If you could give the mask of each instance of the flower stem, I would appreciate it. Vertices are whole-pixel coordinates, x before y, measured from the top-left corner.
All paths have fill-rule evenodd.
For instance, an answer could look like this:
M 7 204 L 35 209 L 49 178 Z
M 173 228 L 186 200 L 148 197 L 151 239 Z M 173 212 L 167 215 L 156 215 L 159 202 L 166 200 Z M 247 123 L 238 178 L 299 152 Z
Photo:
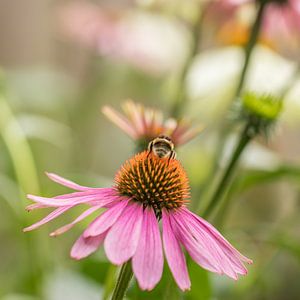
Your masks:
M 255 45 L 259 36 L 266 4 L 266 1 L 262 0 L 259 5 L 255 20 L 252 26 L 250 36 L 248 42 L 245 47 L 245 58 L 238 85 L 234 95 L 234 99 L 236 99 L 240 94 L 243 88 L 247 73 L 252 53 Z
M 206 218 L 210 215 L 218 203 L 222 200 L 222 196 L 223 196 L 227 189 L 236 167 L 239 159 L 243 151 L 252 138 L 251 129 L 252 125 L 251 122 L 247 122 L 240 136 L 240 138 L 226 168 L 225 169 L 223 174 L 218 184 L 216 189 L 211 198 L 206 209 L 204 210 L 203 217 Z
M 133 275 L 133 274 L 131 266 L 131 261 L 127 261 L 129 262 L 124 263 L 121 268 L 113 294 L 111 299 L 114 300 L 122 300 L 126 292 L 131 279 Z

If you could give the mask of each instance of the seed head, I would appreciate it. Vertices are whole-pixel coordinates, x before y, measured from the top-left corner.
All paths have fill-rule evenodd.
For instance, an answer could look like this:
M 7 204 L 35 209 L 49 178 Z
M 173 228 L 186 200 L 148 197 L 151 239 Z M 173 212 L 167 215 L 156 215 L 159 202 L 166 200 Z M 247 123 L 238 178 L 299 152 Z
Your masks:
M 153 208 L 157 216 L 160 217 L 162 208 L 170 209 L 175 209 L 180 207 L 188 201 L 190 197 L 188 179 L 186 173 L 179 161 L 175 159 L 161 158 L 147 151 L 145 151 L 136 155 L 124 164 L 116 175 L 115 180 L 117 191 L 123 196 L 129 197 L 134 201 L 142 203 L 145 207 L 149 206 Z

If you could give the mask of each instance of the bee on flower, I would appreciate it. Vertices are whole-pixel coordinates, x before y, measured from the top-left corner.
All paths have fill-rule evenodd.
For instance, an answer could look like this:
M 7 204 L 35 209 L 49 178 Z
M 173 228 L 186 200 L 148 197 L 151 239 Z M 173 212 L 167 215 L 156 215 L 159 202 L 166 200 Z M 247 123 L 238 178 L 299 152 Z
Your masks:
M 74 225 L 100 209 L 106 208 L 105 212 L 99 214 L 87 227 L 72 247 L 71 257 L 78 260 L 90 255 L 103 245 L 107 257 L 113 264 L 121 265 L 131 260 L 133 272 L 142 290 L 152 290 L 160 280 L 162 275 L 164 263 L 164 252 L 168 264 L 175 280 L 181 290 L 189 290 L 191 285 L 184 253 L 181 247 L 184 247 L 195 262 L 206 270 L 220 274 L 224 274 L 234 279 L 247 273 L 244 263 L 253 262 L 237 250 L 208 222 L 191 212 L 187 207 L 190 197 L 190 189 L 187 175 L 180 161 L 175 158 L 173 141 L 168 137 L 158 137 L 150 142 L 148 149 L 136 154 L 122 165 L 115 177 L 115 183 L 112 187 L 104 188 L 93 188 L 80 185 L 51 173 L 46 173 L 51 180 L 76 191 L 71 193 L 49 198 L 27 195 L 35 203 L 27 207 L 28 210 L 50 207 L 55 208 L 50 214 L 40 221 L 24 229 L 24 231 L 30 231 L 56 218 L 75 206 L 86 205 L 87 209 L 72 222 L 52 232 L 50 236 L 57 236 L 71 229 Z M 162 231 L 158 224 L 162 222 Z
M 159 136 L 166 136 L 170 138 L 174 146 L 179 146 L 184 144 L 194 138 L 197 134 L 203 130 L 203 126 L 192 127 L 189 121 L 185 119 L 177 120 L 170 118 L 165 119 L 161 111 L 153 108 L 143 106 L 142 104 L 136 103 L 131 100 L 129 100 L 123 103 L 122 107 L 124 114 L 122 114 L 109 106 L 104 106 L 102 111 L 106 117 L 122 130 L 138 144 L 140 149 L 145 149 L 150 142 Z

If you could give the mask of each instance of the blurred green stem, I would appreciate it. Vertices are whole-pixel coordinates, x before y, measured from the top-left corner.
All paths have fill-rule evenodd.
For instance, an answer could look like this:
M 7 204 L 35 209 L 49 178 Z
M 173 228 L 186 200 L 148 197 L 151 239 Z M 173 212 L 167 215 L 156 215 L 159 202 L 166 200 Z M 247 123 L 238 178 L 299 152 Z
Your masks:
M 232 192 L 229 192 L 226 196 L 223 203 L 221 208 L 218 213 L 215 219 L 215 223 L 219 229 L 224 224 L 227 215 L 230 210 L 232 202 L 231 200 L 232 198 Z M 295 85 L 296 84 L 299 77 L 300 71 L 300 64 L 298 64 L 291 78 L 287 83 L 285 87 L 282 90 L 280 94 L 281 94 L 282 101 L 284 101 L 284 99 L 289 92 Z
M 249 39 L 245 47 L 245 58 L 239 80 L 234 96 L 234 100 L 239 97 L 244 85 L 245 80 L 247 75 L 248 69 L 250 62 L 251 56 L 255 45 L 256 45 L 259 35 L 263 19 L 263 17 L 266 5 L 266 1 L 265 0 L 261 0 L 260 2 L 259 0 L 259 7 L 257 11 L 256 17 L 251 29 L 251 33 L 250 34 Z
M 203 17 L 203 12 L 199 10 L 198 15 L 192 27 L 192 46 L 189 54 L 180 72 L 176 87 L 176 90 L 174 94 L 173 105 L 171 112 L 171 116 L 175 118 L 180 118 L 182 114 L 183 108 L 187 101 L 186 89 L 185 84 L 187 74 L 192 63 L 198 51 L 199 44 L 200 38 L 200 34 Z
M 228 163 L 214 192 L 209 202 L 207 207 L 204 211 L 202 215 L 205 219 L 209 216 L 217 205 L 222 199 L 229 185 L 235 169 L 241 155 L 243 151 L 250 141 L 252 137 L 251 133 L 250 135 L 252 125 L 251 122 L 247 122 L 240 136 L 239 140 L 233 153 Z
M 240 95 L 244 86 L 245 81 L 249 66 L 252 53 L 255 45 L 259 36 L 260 31 L 263 19 L 263 17 L 266 5 L 266 0 L 260 0 L 259 3 L 259 7 L 257 11 L 256 17 L 252 26 L 251 31 L 248 42 L 245 47 L 245 57 L 243 65 L 239 79 L 238 84 L 233 96 L 232 102 L 234 102 Z M 214 164 L 208 176 L 205 184 L 204 184 L 207 188 L 202 191 L 202 195 L 206 195 L 208 192 L 210 187 L 209 182 L 211 182 L 217 170 L 219 157 L 222 157 L 224 150 L 225 141 L 228 135 L 232 128 L 232 126 L 226 122 L 224 126 L 224 123 L 221 128 L 218 136 L 218 140 L 214 157 Z M 197 194 L 200 194 L 199 190 Z
M 19 125 L 6 101 L 5 95 L 0 94 L 0 132 L 5 143 L 8 149 L 14 168 L 19 185 L 21 189 L 21 193 L 22 199 L 24 195 L 24 191 L 35 193 L 39 193 L 39 185 L 37 173 L 33 156 L 25 135 L 20 125 Z
M 4 81 L 5 80 L 0 74 L 0 134 L 8 150 L 13 166 L 20 191 L 20 199 L 25 200 L 24 193 L 25 192 L 39 193 L 40 189 L 35 162 L 33 156 L 31 149 L 25 134 L 22 129 L 9 105 Z M 44 251 L 42 255 L 39 252 L 41 245 L 45 245 L 47 242 L 43 236 L 35 235 L 24 235 L 25 248 L 27 252 L 29 266 L 27 266 L 29 270 L 31 287 L 33 290 L 38 291 L 40 287 L 41 273 L 45 268 L 48 256 Z M 20 203 L 20 208 L 18 217 L 20 221 L 19 228 L 27 226 L 27 214 L 25 214 L 25 201 Z
M 131 261 L 127 261 L 129 262 L 124 263 L 121 268 L 113 294 L 111 299 L 114 300 L 122 300 L 124 297 L 129 285 L 131 279 L 133 275 L 132 269 L 131 266 Z

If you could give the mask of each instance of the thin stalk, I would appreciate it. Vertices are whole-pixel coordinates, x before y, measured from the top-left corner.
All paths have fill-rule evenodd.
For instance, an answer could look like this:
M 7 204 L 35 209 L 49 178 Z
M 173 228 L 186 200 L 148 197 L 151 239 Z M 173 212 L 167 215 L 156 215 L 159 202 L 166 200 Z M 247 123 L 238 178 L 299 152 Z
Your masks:
M 193 25 L 192 30 L 192 47 L 188 56 L 183 66 L 180 74 L 178 80 L 176 87 L 176 91 L 174 94 L 174 104 L 171 110 L 172 117 L 177 118 L 181 117 L 183 105 L 187 102 L 187 99 L 185 83 L 187 74 L 194 59 L 198 52 L 199 43 L 200 39 L 200 29 L 202 24 L 203 18 L 203 13 L 199 11 L 199 14 Z
M 131 266 L 131 261 L 127 261 L 129 262 L 124 263 L 121 268 L 113 294 L 111 300 L 122 300 L 124 297 L 129 285 L 131 279 L 133 275 L 132 269 Z
M 239 79 L 237 87 L 233 95 L 232 102 L 239 98 L 240 95 L 244 86 L 245 81 L 248 71 L 250 63 L 251 56 L 255 45 L 259 36 L 266 4 L 266 1 L 260 1 L 259 7 L 257 11 L 256 17 L 252 26 L 250 34 L 249 39 L 245 47 L 245 58 L 242 69 Z M 224 147 L 225 141 L 229 133 L 232 128 L 226 121 L 220 131 L 217 145 L 216 150 L 214 155 L 215 159 L 215 162 L 210 173 L 207 178 L 206 184 L 203 185 L 208 187 L 201 193 L 206 196 L 210 188 L 209 182 L 211 182 L 214 175 L 217 170 L 218 163 L 218 158 L 221 157 L 224 151 Z
M 206 218 L 209 216 L 217 205 L 222 199 L 224 194 L 227 190 L 237 164 L 242 153 L 245 148 L 250 141 L 252 137 L 249 133 L 249 129 L 251 128 L 251 124 L 247 123 L 245 127 L 240 136 L 240 138 L 232 155 L 217 186 L 217 187 L 210 200 L 207 207 L 204 211 L 202 215 Z
M 221 208 L 215 218 L 215 223 L 218 228 L 222 227 L 226 219 L 226 217 L 230 210 L 232 203 L 232 191 L 229 191 L 229 192 L 223 202 Z M 291 78 L 291 79 L 282 90 L 280 94 L 282 99 L 283 102 L 286 96 L 295 85 L 296 82 L 299 77 L 300 71 L 300 64 L 298 64 Z
M 252 26 L 250 36 L 248 42 L 245 47 L 245 58 L 238 85 L 234 95 L 234 99 L 236 99 L 240 94 L 243 88 L 247 73 L 252 53 L 255 45 L 258 39 L 263 19 L 263 17 L 266 5 L 266 1 L 260 1 L 259 7 L 256 16 L 255 20 Z

